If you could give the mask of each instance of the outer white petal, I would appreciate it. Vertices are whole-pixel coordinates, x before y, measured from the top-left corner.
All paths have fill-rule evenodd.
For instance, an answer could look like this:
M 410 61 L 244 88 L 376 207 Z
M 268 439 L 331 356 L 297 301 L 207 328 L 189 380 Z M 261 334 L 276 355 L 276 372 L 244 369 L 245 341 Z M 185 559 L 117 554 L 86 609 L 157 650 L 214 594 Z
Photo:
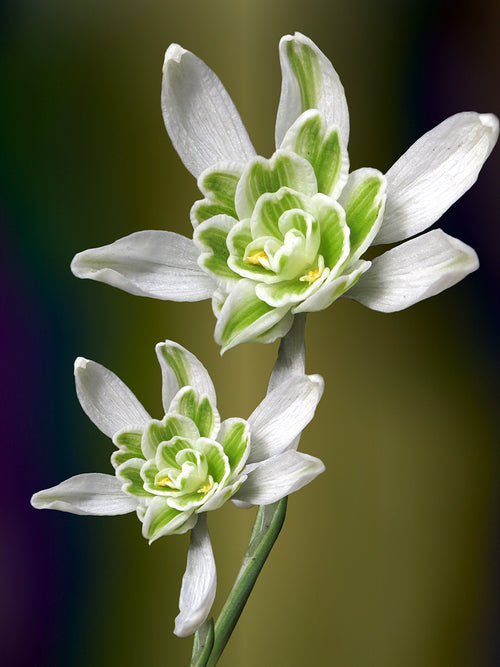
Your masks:
M 286 450 L 311 420 L 324 389 L 323 379 L 318 375 L 293 375 L 268 394 L 248 419 L 251 432 L 251 448 L 248 463 L 260 461 L 277 455 Z
M 287 382 L 290 375 L 304 375 L 305 367 L 305 347 L 304 334 L 306 314 L 299 314 L 294 319 L 293 325 L 287 334 L 281 339 L 277 361 L 274 367 L 270 378 L 267 392 L 268 394 L 282 383 Z
M 188 553 L 186 570 L 183 577 L 179 603 L 180 612 L 175 620 L 175 634 L 180 637 L 185 637 L 194 633 L 206 619 L 212 606 L 216 591 L 216 568 L 209 533 L 207 527 L 205 514 L 200 514 L 196 525 L 191 532 L 191 540 Z
M 163 69 L 162 108 L 165 126 L 175 148 L 187 169 L 196 177 L 207 168 L 220 161 L 245 162 L 253 156 L 255 152 L 239 115 L 229 95 L 216 75 L 204 62 L 188 51 L 173 43 L 166 51 Z
M 121 490 L 122 482 L 113 475 L 97 473 L 90 473 L 74 476 L 51 488 L 43 490 L 33 495 L 31 501 L 32 506 L 38 509 L 53 509 L 81 515 L 121 515 L 137 510 L 138 499 L 126 494 Z
M 292 450 L 290 450 L 265 461 L 260 464 L 249 474 L 247 479 L 235 496 L 235 499 L 256 505 L 265 505 L 275 502 L 306 485 L 326 469 L 320 459 Z
M 498 138 L 498 120 L 493 114 L 480 114 L 473 112 L 463 112 L 450 117 L 417 140 L 387 172 L 387 201 L 383 223 L 374 243 L 390 243 L 405 239 L 429 227 L 460 197 L 472 186 Z
M 184 386 L 190 386 L 203 395 L 207 395 L 213 407 L 216 407 L 216 395 L 213 383 L 207 371 L 201 362 L 188 350 L 173 341 L 168 340 L 156 345 L 156 352 L 162 371 L 163 384 L 162 389 L 162 396 L 165 413 L 167 413 L 172 399 L 180 388 Z
M 306 45 L 311 48 L 315 54 L 321 75 L 321 85 L 318 93 L 315 107 L 324 114 L 327 122 L 338 126 L 340 139 L 344 147 L 347 146 L 349 134 L 349 114 L 344 90 L 339 77 L 330 61 L 310 39 L 300 33 L 283 37 L 280 42 L 280 59 L 282 71 L 282 87 L 276 123 L 276 148 L 280 146 L 287 131 L 303 111 L 299 85 L 293 72 L 287 52 L 288 44 Z
M 112 372 L 100 364 L 80 357 L 75 360 L 74 369 L 77 396 L 84 411 L 94 424 L 104 433 L 110 437 L 123 428 L 132 425 L 140 426 L 146 423 L 151 417 L 128 387 Z
M 72 261 L 71 269 L 75 276 L 103 282 L 135 295 L 175 301 L 197 301 L 211 297 L 216 285 L 198 265 L 199 252 L 192 240 L 172 232 L 157 230 L 148 230 L 134 233 L 105 246 L 86 250 L 77 254 Z
M 467 275 L 478 268 L 479 264 L 475 251 L 469 246 L 437 229 L 422 235 L 390 250 L 373 260 L 372 267 L 345 296 L 356 300 L 372 309 L 387 312 L 402 310 L 424 299 L 435 295 L 457 283 Z

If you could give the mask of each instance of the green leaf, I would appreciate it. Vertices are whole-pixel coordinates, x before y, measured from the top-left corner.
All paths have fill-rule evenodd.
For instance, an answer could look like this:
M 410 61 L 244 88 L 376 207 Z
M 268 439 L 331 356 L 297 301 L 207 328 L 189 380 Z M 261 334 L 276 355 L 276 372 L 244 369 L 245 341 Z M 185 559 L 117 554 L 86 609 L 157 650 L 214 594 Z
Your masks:
M 288 131 L 282 143 L 282 148 L 290 150 L 307 159 L 313 167 L 318 185 L 318 192 L 334 197 L 339 193 L 347 177 L 348 169 L 348 157 L 347 152 L 342 150 L 340 142 L 338 129 L 334 127 L 327 128 L 326 122 L 320 112 L 315 109 L 310 109 L 301 115 Z
M 383 174 L 374 169 L 362 168 L 351 173 L 347 183 L 338 201 L 345 209 L 347 223 L 350 229 L 350 263 L 358 259 L 371 243 L 378 231 L 381 225 L 386 197 L 386 180 Z

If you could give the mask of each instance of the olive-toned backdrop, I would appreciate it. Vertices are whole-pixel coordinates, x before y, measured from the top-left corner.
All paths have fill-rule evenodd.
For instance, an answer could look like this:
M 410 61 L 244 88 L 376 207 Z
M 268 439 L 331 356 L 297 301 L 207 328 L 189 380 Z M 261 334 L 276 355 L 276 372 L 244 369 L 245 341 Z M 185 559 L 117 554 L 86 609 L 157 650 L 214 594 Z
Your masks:
M 298 30 L 310 36 L 333 61 L 345 85 L 351 112 L 351 165 L 387 169 L 416 138 L 452 113 L 468 110 L 499 112 L 498 2 L 460 3 L 417 0 L 225 0 L 172 2 L 168 0 L 12 0 L 4 4 L 0 25 L 0 174 L 3 399 L 1 595 L 4 608 L 1 645 L 9 666 L 185 666 L 192 644 L 171 634 L 189 536 L 165 538 L 148 548 L 136 517 L 89 518 L 32 510 L 28 503 L 32 493 L 80 472 L 110 472 L 111 444 L 82 413 L 73 390 L 72 362 L 78 354 L 101 362 L 121 376 L 154 415 L 160 417 L 160 375 L 154 353 L 155 342 L 170 337 L 196 353 L 214 376 L 222 416 L 248 416 L 263 396 L 278 346 L 245 345 L 221 357 L 212 337 L 214 322 L 209 303 L 179 304 L 140 299 L 100 284 L 74 279 L 68 265 L 74 253 L 142 229 L 167 229 L 190 235 L 189 207 L 197 196 L 196 184 L 175 153 L 164 130 L 159 103 L 163 53 L 174 40 L 198 54 L 216 71 L 233 97 L 259 153 L 271 155 L 280 82 L 277 45 L 281 34 Z M 327 387 L 315 419 L 302 436 L 302 449 L 325 460 L 327 473 L 291 498 L 285 527 L 220 664 L 225 666 L 466 667 L 496 664 L 494 618 L 498 610 L 499 467 L 495 389 L 498 268 L 498 150 L 484 169 L 478 184 L 443 219 L 441 227 L 477 248 L 481 270 L 454 289 L 400 314 L 374 313 L 347 299 L 309 318 L 307 326 L 307 369 L 324 375 Z M 228 505 L 209 517 L 219 577 L 217 612 L 238 570 L 254 514 Z

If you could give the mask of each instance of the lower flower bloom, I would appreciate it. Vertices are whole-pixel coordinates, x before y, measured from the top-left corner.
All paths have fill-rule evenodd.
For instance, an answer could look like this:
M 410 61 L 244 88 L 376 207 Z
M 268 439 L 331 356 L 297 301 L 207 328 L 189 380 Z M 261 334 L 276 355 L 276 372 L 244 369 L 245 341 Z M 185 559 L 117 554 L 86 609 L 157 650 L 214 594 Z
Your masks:
M 30 503 L 37 509 L 54 509 L 86 515 L 117 515 L 135 511 L 142 524 L 142 534 L 150 543 L 165 535 L 180 534 L 192 529 L 192 536 L 180 599 L 180 613 L 176 620 L 175 633 L 180 636 L 192 634 L 205 620 L 213 603 L 216 587 L 216 570 L 206 520 L 206 512 L 217 509 L 231 498 L 240 506 L 272 503 L 305 485 L 324 470 L 321 460 L 296 451 L 301 432 L 311 419 L 322 394 L 323 382 L 320 376 L 304 374 L 303 368 L 278 362 L 268 394 L 248 420 L 231 418 L 221 422 L 216 406 L 215 390 L 207 371 L 194 355 L 178 344 L 167 341 L 155 346 L 163 377 L 162 396 L 165 414 L 161 420 L 153 419 L 134 395 L 118 377 L 100 364 L 81 358 L 75 361 L 76 390 L 82 408 L 98 428 L 112 439 L 116 448 L 111 457 L 115 475 L 95 473 L 77 475 L 56 486 L 34 494 Z M 292 335 L 287 345 L 295 345 Z

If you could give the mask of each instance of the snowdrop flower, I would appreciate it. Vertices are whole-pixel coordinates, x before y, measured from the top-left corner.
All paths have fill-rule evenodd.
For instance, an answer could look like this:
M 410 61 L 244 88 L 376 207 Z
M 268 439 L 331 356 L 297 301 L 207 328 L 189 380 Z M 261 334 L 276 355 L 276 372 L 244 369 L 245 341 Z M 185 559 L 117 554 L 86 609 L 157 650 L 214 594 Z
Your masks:
M 229 95 L 216 75 L 196 56 L 173 43 L 166 52 L 163 74 L 162 105 L 167 132 L 186 167 L 196 177 L 203 196 L 192 208 L 193 240 L 167 231 L 141 231 L 103 247 L 84 251 L 75 257 L 71 267 L 76 276 L 105 282 L 134 294 L 178 301 L 211 298 L 217 321 L 214 338 L 225 349 L 247 341 L 270 342 L 287 333 L 296 313 L 323 310 L 343 294 L 373 309 L 386 312 L 402 310 L 455 284 L 479 266 L 474 249 L 437 229 L 407 241 L 430 226 L 474 183 L 498 136 L 498 120 L 494 115 L 465 112 L 452 116 L 423 136 L 385 174 L 368 167 L 349 172 L 348 142 L 349 118 L 344 89 L 331 63 L 310 39 L 298 33 L 281 38 L 280 55 L 283 81 L 276 123 L 276 152 L 268 159 L 257 155 Z M 370 245 L 406 241 L 368 261 L 362 257 Z
M 180 636 L 192 634 L 204 622 L 211 608 L 216 588 L 216 570 L 206 520 L 206 512 L 217 509 L 231 498 L 240 506 L 263 505 L 275 502 L 308 483 L 325 469 L 320 459 L 296 451 L 301 432 L 312 418 L 323 391 L 323 382 L 320 376 L 303 374 L 303 352 L 292 358 L 296 344 L 292 338 L 285 346 L 272 376 L 269 393 L 248 419 L 230 418 L 221 423 L 212 382 L 206 370 L 196 357 L 178 344 L 168 341 L 155 346 L 163 377 L 162 397 L 165 415 L 161 420 L 153 419 L 126 385 L 114 374 L 100 364 L 81 358 L 75 361 L 76 391 L 83 410 L 99 429 L 111 438 L 116 448 L 111 457 L 114 474 L 89 473 L 75 476 L 54 487 L 35 493 L 31 501 L 34 508 L 59 510 L 84 515 L 118 515 L 135 511 L 142 524 L 142 534 L 150 543 L 165 535 L 180 534 L 191 530 L 191 541 L 180 596 L 180 613 L 176 619 L 175 633 Z

